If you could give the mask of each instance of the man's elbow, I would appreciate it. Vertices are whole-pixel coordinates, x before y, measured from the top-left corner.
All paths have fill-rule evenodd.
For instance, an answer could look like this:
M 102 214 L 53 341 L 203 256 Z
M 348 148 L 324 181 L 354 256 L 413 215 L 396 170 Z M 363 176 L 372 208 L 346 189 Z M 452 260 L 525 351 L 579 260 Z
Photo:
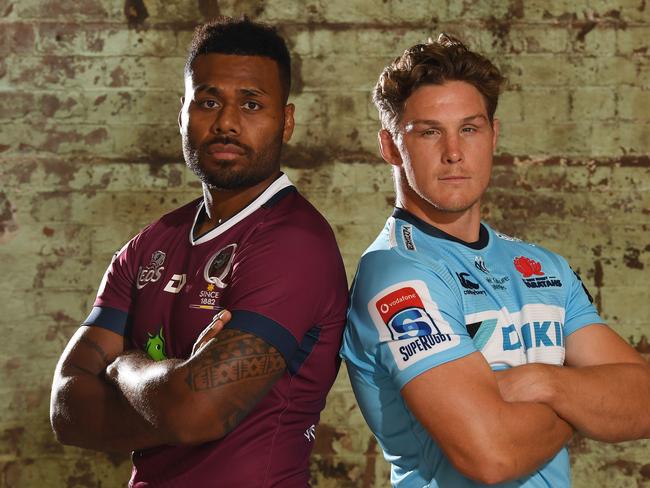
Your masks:
M 471 453 L 459 454 L 455 456 L 450 456 L 450 460 L 457 470 L 466 477 L 482 484 L 491 485 L 505 482 L 516 478 L 521 474 L 516 471 L 516 467 L 513 462 L 515 457 L 506 453 L 498 453 L 493 447 L 488 445 L 481 449 L 475 450 Z
M 51 407 L 50 412 L 50 424 L 56 441 L 65 445 L 74 445 L 82 447 L 79 442 L 78 436 L 75 431 L 75 424 L 61 411 L 55 407 Z
M 216 414 L 215 409 L 209 405 L 203 405 L 199 402 L 189 400 L 176 403 L 176 407 L 169 410 L 163 419 L 164 429 L 168 431 L 173 444 L 178 445 L 195 445 L 220 439 L 227 434 L 224 424 Z

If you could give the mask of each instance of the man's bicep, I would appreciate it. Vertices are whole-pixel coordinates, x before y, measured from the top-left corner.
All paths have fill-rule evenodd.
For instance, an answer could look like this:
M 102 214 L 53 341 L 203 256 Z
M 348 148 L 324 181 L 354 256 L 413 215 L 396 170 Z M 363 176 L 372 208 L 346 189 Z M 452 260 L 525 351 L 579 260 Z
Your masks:
M 432 368 L 415 377 L 402 388 L 401 393 L 411 411 L 432 436 L 444 446 L 452 443 L 467 441 L 465 436 L 483 415 L 477 415 L 477 409 L 484 411 L 499 400 L 498 388 L 494 374 L 480 352 L 475 352 L 468 355 Z
M 646 364 L 643 358 L 613 330 L 604 324 L 591 324 L 580 329 L 566 337 L 565 341 L 566 357 L 565 362 L 567 366 L 576 367 L 594 366 L 603 364 L 624 363 L 637 363 Z
M 194 399 L 208 411 L 217 415 L 223 430 L 224 435 L 238 425 L 241 421 L 267 393 L 281 376 L 286 368 L 285 360 L 277 349 L 264 340 L 250 333 L 232 329 L 225 329 L 198 354 L 187 362 L 185 382 L 193 393 Z

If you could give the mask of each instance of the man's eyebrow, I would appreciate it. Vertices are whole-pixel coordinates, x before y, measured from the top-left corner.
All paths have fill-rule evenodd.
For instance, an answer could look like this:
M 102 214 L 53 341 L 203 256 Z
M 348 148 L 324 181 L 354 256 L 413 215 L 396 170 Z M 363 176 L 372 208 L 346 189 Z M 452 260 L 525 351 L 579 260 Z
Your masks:
M 408 126 L 420 125 L 435 126 L 440 126 L 444 124 L 442 122 L 434 119 L 415 119 L 407 122 L 405 125 Z M 478 113 L 463 118 L 461 121 L 463 123 L 467 123 L 477 119 L 481 119 L 487 122 L 488 118 L 482 113 Z
M 205 84 L 200 84 L 195 88 L 195 92 L 206 92 L 212 95 L 217 96 L 221 94 L 222 90 L 217 87 L 213 85 Z M 263 89 L 259 88 L 241 88 L 237 91 L 246 96 L 262 96 L 269 95 Z

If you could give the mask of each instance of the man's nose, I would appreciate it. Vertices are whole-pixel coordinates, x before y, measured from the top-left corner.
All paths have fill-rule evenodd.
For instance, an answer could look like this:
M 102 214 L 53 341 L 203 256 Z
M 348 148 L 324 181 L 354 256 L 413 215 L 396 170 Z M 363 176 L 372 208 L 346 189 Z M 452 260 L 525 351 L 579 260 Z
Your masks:
M 445 136 L 445 142 L 443 154 L 442 153 L 443 162 L 450 164 L 461 162 L 463 159 L 460 137 L 455 134 L 449 134 Z
M 217 111 L 212 128 L 213 132 L 217 134 L 234 134 L 236 135 L 240 133 L 241 124 L 239 107 L 229 104 L 225 104 L 221 109 Z

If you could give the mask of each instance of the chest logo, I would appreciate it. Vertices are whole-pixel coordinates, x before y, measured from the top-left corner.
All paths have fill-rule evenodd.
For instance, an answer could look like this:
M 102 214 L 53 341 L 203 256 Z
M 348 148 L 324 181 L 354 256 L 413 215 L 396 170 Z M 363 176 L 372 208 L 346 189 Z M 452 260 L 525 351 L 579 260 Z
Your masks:
M 174 274 L 165 287 L 164 290 L 166 292 L 177 294 L 181 291 L 184 285 L 186 284 L 187 278 L 186 274 Z
M 482 257 L 480 256 L 476 256 L 475 259 L 474 263 L 476 268 L 477 269 L 486 274 L 489 274 L 489 271 Z
M 224 281 L 231 269 L 237 244 L 233 243 L 221 249 L 212 256 L 208 261 L 204 269 L 204 278 L 207 282 L 215 285 L 219 288 L 224 288 L 228 285 Z
M 165 260 L 166 255 L 163 251 L 157 250 L 152 254 L 150 262 L 146 267 L 139 267 L 136 285 L 138 289 L 142 289 L 150 282 L 156 282 L 161 278 L 163 270 L 165 269 L 163 265 Z
M 163 335 L 163 330 L 162 327 L 156 335 L 148 334 L 149 338 L 148 339 L 145 346 L 145 350 L 151 359 L 158 361 L 162 360 L 167 359 L 165 352 L 165 341 Z
M 456 274 L 460 282 L 464 289 L 464 295 L 484 295 L 487 293 L 483 290 L 480 290 L 480 285 L 474 282 L 469 279 L 470 277 L 469 273 L 461 272 Z
M 522 279 L 525 285 L 529 288 L 537 288 L 560 287 L 562 286 L 561 280 L 554 276 L 546 276 L 542 269 L 541 263 L 524 256 L 519 256 L 514 259 L 513 263 L 518 272 L 522 275 Z

